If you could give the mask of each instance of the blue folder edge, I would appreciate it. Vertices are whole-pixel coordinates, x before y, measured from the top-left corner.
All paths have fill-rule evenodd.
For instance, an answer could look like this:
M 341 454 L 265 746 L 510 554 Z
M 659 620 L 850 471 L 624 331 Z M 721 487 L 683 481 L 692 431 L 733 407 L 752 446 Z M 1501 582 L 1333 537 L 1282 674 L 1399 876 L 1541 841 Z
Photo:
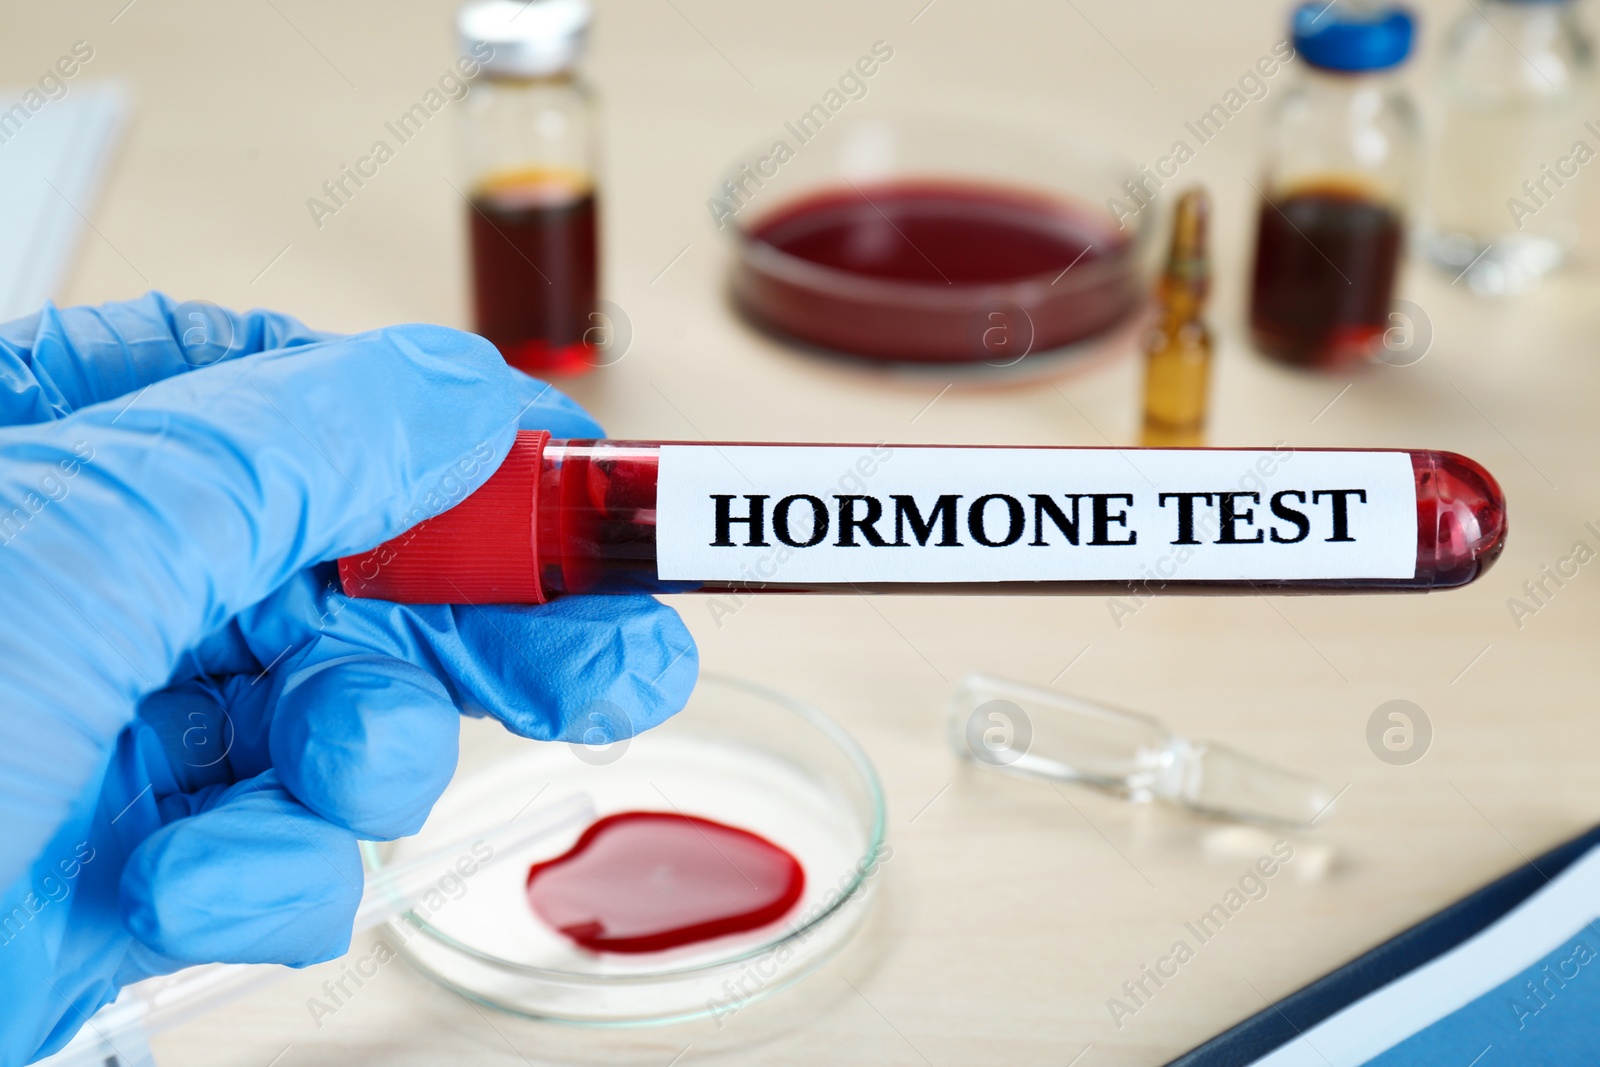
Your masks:
M 1357 1001 L 1441 955 L 1492 925 L 1600 842 L 1600 826 L 1595 826 L 1447 907 L 1174 1060 L 1165 1067 L 1245 1067 Z

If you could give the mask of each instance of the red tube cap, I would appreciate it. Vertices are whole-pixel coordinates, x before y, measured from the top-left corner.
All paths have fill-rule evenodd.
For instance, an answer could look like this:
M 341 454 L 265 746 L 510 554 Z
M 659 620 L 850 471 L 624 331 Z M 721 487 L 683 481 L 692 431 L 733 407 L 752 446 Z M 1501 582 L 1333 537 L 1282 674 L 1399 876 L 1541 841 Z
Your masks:
M 485 484 L 454 507 L 424 521 L 370 551 L 338 560 L 341 584 L 345 595 L 410 603 L 494 604 L 499 603 L 545 603 L 538 572 L 536 513 L 543 452 L 550 435 L 542 431 L 520 431 L 507 457 Z

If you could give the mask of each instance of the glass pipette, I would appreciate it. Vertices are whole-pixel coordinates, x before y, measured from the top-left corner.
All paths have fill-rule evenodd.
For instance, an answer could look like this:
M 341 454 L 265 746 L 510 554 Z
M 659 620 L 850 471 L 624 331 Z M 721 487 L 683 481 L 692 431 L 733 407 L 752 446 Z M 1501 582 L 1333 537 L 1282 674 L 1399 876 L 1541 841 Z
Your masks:
M 216 1008 L 292 972 L 291 968 L 267 964 L 206 964 L 139 982 L 124 988 L 116 1000 L 97 1011 L 66 1047 L 38 1063 L 52 1067 L 134 1067 L 151 1062 L 146 1044 L 149 1037 Z M 352 929 L 359 934 L 405 914 L 441 880 L 468 849 L 482 868 L 559 833 L 591 822 L 597 814 L 592 797 L 580 793 L 528 812 L 498 830 L 448 844 L 400 865 L 368 873 Z M 478 859 L 485 845 L 491 853 L 487 859 Z

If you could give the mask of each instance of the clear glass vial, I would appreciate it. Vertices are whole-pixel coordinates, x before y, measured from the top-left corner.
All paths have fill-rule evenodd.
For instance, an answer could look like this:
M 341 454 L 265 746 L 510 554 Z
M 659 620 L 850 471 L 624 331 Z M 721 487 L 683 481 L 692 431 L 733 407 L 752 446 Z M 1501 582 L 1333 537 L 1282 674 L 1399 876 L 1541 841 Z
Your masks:
M 1265 160 L 1259 188 L 1262 194 L 1249 317 L 1255 345 L 1270 358 L 1298 366 L 1329 367 L 1364 361 L 1375 355 L 1390 324 L 1389 313 L 1418 175 L 1420 125 L 1415 108 L 1397 73 L 1411 51 L 1414 21 L 1405 9 L 1391 5 L 1331 4 L 1318 0 L 1300 6 L 1293 15 L 1292 39 L 1302 65 L 1298 76 L 1272 109 Z
M 596 122 L 594 98 L 575 72 L 592 14 L 589 0 L 475 0 L 460 8 L 457 25 L 462 56 L 478 60 L 480 70 L 464 106 L 464 142 L 470 185 L 469 233 L 475 327 L 516 367 L 542 375 L 584 373 L 598 364 L 597 351 L 604 341 L 598 309 L 599 241 L 596 195 Z
M 1592 45 L 1572 0 L 1473 0 L 1450 31 L 1441 73 L 1440 96 L 1443 110 L 1430 183 L 1429 217 L 1422 244 L 1428 259 L 1481 294 L 1506 294 L 1528 290 L 1564 262 L 1576 242 L 1578 192 L 1572 187 L 1581 167 L 1595 156 L 1582 109 L 1592 84 Z

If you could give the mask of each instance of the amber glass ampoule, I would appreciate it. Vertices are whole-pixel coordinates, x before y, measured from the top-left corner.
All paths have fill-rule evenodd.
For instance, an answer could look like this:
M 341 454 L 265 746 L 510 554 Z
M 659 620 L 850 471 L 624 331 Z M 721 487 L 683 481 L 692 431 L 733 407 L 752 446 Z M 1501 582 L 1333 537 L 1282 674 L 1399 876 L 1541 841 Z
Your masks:
M 1198 447 L 1204 444 L 1212 338 L 1202 316 L 1209 289 L 1210 277 L 1207 231 L 1210 212 L 1209 195 L 1198 186 L 1183 193 L 1177 202 L 1169 257 L 1158 287 L 1158 322 L 1145 342 L 1146 366 L 1142 444 L 1146 447 Z

